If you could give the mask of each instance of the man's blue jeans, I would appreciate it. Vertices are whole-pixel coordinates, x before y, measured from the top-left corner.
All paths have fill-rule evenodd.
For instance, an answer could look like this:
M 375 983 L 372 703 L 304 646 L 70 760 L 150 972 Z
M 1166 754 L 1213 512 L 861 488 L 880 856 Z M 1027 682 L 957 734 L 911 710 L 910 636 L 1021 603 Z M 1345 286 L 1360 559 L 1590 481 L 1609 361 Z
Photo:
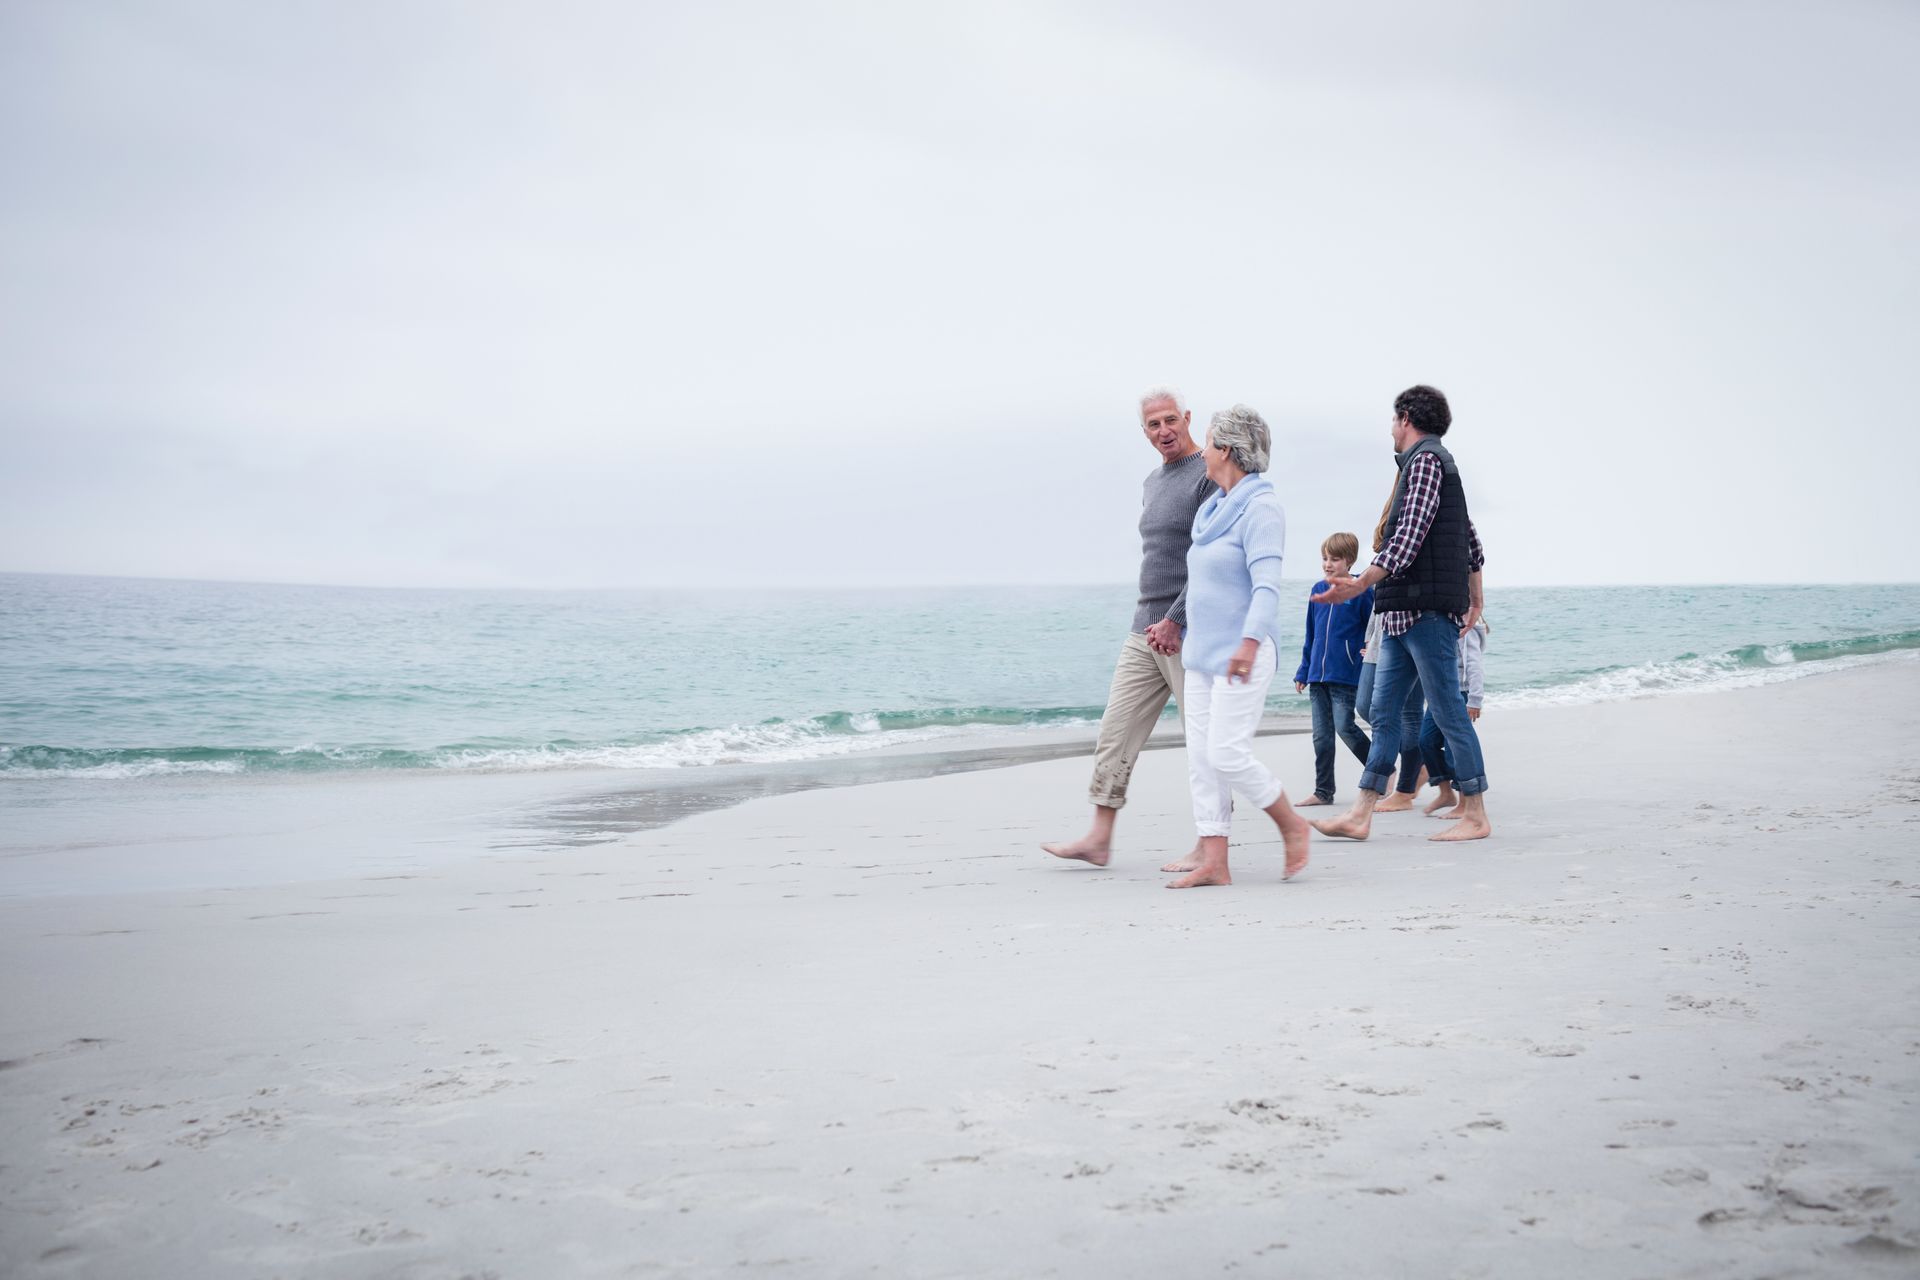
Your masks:
M 1362 789 L 1385 794 L 1394 781 L 1393 769 L 1402 746 L 1403 730 L 1400 716 L 1390 712 L 1404 706 L 1411 684 L 1416 678 L 1428 690 L 1458 690 L 1458 629 L 1443 613 L 1422 611 L 1407 632 L 1400 636 L 1383 635 L 1374 691 L 1375 718 L 1371 753 L 1359 784 Z M 1467 715 L 1464 697 L 1428 698 L 1429 711 L 1445 741 L 1457 791 L 1467 796 L 1487 789 L 1483 759 L 1475 727 Z
M 1401 771 L 1398 791 L 1408 795 L 1416 793 L 1423 759 L 1420 747 L 1420 728 L 1425 704 L 1417 674 L 1412 680 L 1406 693 L 1400 718 L 1402 728 Z M 1356 713 L 1371 726 L 1375 723 L 1376 714 L 1390 715 L 1384 704 L 1376 707 L 1373 701 L 1378 662 L 1363 663 L 1356 699 Z
M 1315 796 L 1331 801 L 1335 793 L 1335 739 L 1342 740 L 1364 765 L 1370 751 L 1370 741 L 1366 733 L 1359 729 L 1354 720 L 1356 686 L 1321 681 L 1308 684 L 1312 713 L 1312 738 L 1315 756 Z
M 1444 736 L 1430 710 L 1423 717 L 1420 728 L 1419 741 L 1420 749 L 1431 783 L 1452 782 L 1452 766 L 1446 752 Z

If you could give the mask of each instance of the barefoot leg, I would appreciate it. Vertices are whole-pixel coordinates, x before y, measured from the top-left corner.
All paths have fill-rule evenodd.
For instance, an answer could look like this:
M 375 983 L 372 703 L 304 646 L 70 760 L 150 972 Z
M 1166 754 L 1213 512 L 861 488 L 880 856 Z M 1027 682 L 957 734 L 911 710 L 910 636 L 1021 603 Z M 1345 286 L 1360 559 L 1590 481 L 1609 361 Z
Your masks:
M 1396 791 L 1382 798 L 1375 808 L 1373 812 L 1384 813 L 1409 811 L 1413 808 L 1414 793 Z
M 1188 874 L 1164 886 L 1171 889 L 1210 886 L 1224 886 L 1232 884 L 1228 862 L 1228 842 L 1226 837 L 1210 836 L 1200 840 L 1200 864 Z
M 1371 816 L 1380 800 L 1380 793 L 1362 789 L 1357 795 L 1353 805 L 1345 814 L 1332 818 L 1310 820 L 1309 826 L 1325 835 L 1360 840 L 1366 840 L 1370 833 Z
M 1102 805 L 1095 805 L 1092 825 L 1086 835 L 1075 841 L 1046 843 L 1041 846 L 1048 853 L 1063 859 L 1084 861 L 1096 867 L 1106 867 L 1110 858 L 1112 834 L 1118 809 Z
M 1335 802 L 1331 796 L 1324 796 L 1317 793 L 1310 797 L 1294 804 L 1296 808 L 1328 806 Z
M 1483 794 L 1474 794 L 1464 798 L 1463 805 L 1464 813 L 1458 823 L 1430 837 L 1429 840 L 1445 842 L 1483 839 L 1491 835 L 1491 826 L 1486 814 Z
M 1285 850 L 1284 879 L 1291 879 L 1305 870 L 1309 860 L 1309 850 L 1312 830 L 1307 821 L 1298 815 L 1288 803 L 1284 793 L 1266 811 L 1279 828 Z
M 1432 816 L 1459 803 L 1459 797 L 1453 790 L 1450 780 L 1443 780 L 1438 783 L 1438 795 L 1426 805 L 1423 811 L 1427 815 Z

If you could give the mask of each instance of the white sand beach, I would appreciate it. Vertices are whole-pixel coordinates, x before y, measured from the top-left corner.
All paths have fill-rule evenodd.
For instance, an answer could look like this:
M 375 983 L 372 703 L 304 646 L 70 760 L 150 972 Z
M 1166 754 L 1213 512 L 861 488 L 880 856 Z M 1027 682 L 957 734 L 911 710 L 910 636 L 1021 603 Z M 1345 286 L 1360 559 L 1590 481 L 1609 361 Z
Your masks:
M 1420 814 L 1384 816 L 1366 845 L 1319 840 L 1305 878 L 1281 885 L 1278 843 L 1257 814 L 1241 816 L 1232 889 L 1165 893 L 1157 865 L 1191 841 L 1181 753 L 1145 755 L 1111 870 L 1058 862 L 1035 847 L 1083 825 L 1084 760 L 776 796 L 582 851 L 483 857 L 323 884 L 9 899 L 0 906 L 0 1268 L 6 1277 L 1137 1276 L 1779 1277 L 1920 1275 L 1920 668 L 1893 663 L 1731 693 L 1486 715 L 1493 840 L 1441 847 Z M 1296 798 L 1310 788 L 1310 743 L 1299 735 L 1258 742 Z

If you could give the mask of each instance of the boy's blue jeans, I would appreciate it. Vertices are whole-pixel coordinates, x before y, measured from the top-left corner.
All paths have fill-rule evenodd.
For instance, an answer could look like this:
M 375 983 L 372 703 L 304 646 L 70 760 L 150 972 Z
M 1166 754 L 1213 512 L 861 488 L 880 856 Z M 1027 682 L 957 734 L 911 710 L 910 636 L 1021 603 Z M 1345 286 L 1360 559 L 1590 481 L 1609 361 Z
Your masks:
M 1428 698 L 1429 710 L 1445 744 L 1457 791 L 1465 795 L 1481 794 L 1488 786 L 1476 730 L 1466 711 L 1465 697 L 1458 696 L 1458 630 L 1444 614 L 1422 611 L 1404 636 L 1381 636 L 1381 654 L 1375 679 L 1372 750 L 1359 784 L 1362 789 L 1384 794 L 1393 782 L 1393 768 L 1405 736 L 1400 717 L 1392 711 L 1404 707 L 1411 684 L 1416 678 L 1426 690 L 1444 691 L 1439 698 Z
M 1369 737 L 1356 725 L 1354 716 L 1356 689 L 1354 685 L 1325 682 L 1312 682 L 1307 686 L 1312 710 L 1312 738 L 1315 756 L 1315 796 L 1331 800 L 1335 793 L 1335 739 L 1343 740 L 1364 766 L 1371 748 Z

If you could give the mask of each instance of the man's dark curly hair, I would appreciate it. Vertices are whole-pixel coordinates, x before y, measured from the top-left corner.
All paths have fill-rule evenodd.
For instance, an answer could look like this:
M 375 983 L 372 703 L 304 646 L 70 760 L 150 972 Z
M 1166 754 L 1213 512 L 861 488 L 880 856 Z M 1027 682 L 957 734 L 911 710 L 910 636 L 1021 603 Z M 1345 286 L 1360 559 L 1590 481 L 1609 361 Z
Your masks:
M 1446 435 L 1451 423 L 1451 412 L 1445 395 L 1435 387 L 1422 384 L 1411 387 L 1399 394 L 1393 403 L 1396 416 L 1405 416 L 1414 428 L 1424 433 L 1438 437 Z

